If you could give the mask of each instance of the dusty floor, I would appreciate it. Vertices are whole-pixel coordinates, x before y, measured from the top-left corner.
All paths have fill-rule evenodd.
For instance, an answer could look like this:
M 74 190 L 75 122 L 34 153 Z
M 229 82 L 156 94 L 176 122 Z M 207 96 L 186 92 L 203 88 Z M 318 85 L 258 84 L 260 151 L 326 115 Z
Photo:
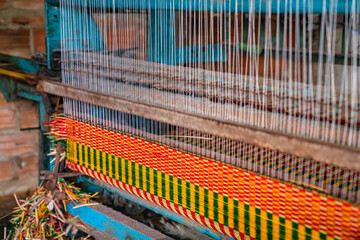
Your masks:
M 4 229 L 6 228 L 7 230 L 11 229 L 11 225 L 9 221 L 11 218 L 12 217 L 11 214 L 10 214 L 17 205 L 17 204 L 13 195 L 8 195 L 10 196 L 4 196 L 0 197 L 0 239 L 4 239 Z M 18 199 L 22 199 L 25 195 L 26 197 L 26 193 L 20 193 L 22 194 L 17 194 Z

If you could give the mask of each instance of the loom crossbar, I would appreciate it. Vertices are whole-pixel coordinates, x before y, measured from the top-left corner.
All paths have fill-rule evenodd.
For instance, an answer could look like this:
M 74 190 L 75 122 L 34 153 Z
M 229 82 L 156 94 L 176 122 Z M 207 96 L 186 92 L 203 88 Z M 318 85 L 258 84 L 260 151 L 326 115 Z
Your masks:
M 37 87 L 37 91 L 69 98 L 91 104 L 154 120 L 195 130 L 202 131 L 206 133 L 261 146 L 270 149 L 288 153 L 295 155 L 299 157 L 310 158 L 317 161 L 349 169 L 360 170 L 360 150 L 351 148 L 290 135 L 282 133 L 242 125 L 224 120 L 211 118 L 165 108 L 150 105 L 135 101 L 94 92 L 73 87 L 50 81 L 43 80 L 38 83 Z

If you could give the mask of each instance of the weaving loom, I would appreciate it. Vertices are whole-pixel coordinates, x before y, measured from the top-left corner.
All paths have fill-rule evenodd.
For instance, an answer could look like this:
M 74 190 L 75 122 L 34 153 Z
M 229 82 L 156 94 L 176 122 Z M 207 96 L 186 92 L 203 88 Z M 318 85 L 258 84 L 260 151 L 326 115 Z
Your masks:
M 47 26 L 55 25 L 53 31 L 48 32 L 48 68 L 61 70 L 61 84 L 44 79 L 37 84 L 38 91 L 63 97 L 64 107 L 63 114 L 52 117 L 51 134 L 56 140 L 66 142 L 66 163 L 68 168 L 94 178 L 179 214 L 226 236 L 236 239 L 360 239 L 360 3 L 355 0 L 122 0 L 60 0 L 47 2 Z M 55 59 L 61 52 L 60 66 L 56 66 Z

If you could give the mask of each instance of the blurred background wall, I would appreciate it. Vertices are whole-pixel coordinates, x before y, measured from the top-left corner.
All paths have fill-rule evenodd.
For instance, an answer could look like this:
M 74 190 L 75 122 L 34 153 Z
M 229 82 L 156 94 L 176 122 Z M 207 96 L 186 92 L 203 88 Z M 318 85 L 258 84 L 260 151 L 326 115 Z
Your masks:
M 26 191 L 37 185 L 38 181 L 39 143 L 40 136 L 39 123 L 39 110 L 36 103 L 26 100 L 19 100 L 12 102 L 6 102 L 0 92 L 0 196 Z M 0 53 L 21 57 L 29 58 L 33 55 L 41 52 L 45 52 L 45 39 L 46 35 L 45 26 L 45 17 L 44 0 L 0 0 Z
M 11 55 L 30 58 L 30 56 L 40 52 L 45 52 L 45 39 L 46 35 L 45 24 L 45 17 L 44 0 L 0 0 L 0 53 L 10 54 Z

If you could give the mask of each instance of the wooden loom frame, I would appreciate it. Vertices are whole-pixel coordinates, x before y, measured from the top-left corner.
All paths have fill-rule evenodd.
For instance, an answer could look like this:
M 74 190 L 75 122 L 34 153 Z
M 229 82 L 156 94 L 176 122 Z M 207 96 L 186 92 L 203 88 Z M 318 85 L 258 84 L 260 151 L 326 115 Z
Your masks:
M 126 113 L 131 114 L 161 122 L 191 129 L 200 131 L 222 137 L 245 142 L 251 144 L 255 144 L 261 147 L 267 148 L 284 152 L 305 158 L 309 158 L 315 161 L 321 162 L 348 169 L 360 170 L 360 150 L 338 145 L 286 134 L 268 130 L 243 125 L 224 120 L 215 119 L 161 107 L 154 106 L 136 101 L 94 92 L 46 80 L 42 80 L 37 84 L 37 91 L 69 98 L 91 104 Z

